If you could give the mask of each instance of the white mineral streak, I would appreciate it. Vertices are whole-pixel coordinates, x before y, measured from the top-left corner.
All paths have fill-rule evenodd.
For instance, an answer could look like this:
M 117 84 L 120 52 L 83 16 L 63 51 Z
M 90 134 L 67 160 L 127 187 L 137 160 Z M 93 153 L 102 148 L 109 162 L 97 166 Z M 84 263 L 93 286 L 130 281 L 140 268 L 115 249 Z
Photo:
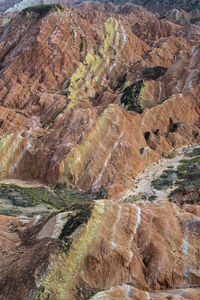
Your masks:
M 120 223 L 122 212 L 122 207 L 120 204 L 119 208 L 117 218 L 115 223 L 113 227 L 113 231 L 111 239 L 112 246 L 112 250 L 115 250 L 116 248 L 116 240 L 117 232 L 118 224 Z

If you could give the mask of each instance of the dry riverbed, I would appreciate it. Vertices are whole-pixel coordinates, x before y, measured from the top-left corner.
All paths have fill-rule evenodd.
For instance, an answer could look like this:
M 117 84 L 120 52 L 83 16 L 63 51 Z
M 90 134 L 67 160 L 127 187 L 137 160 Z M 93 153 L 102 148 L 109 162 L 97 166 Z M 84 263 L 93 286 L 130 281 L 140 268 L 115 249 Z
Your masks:
M 122 201 L 129 202 L 134 202 L 140 200 L 148 200 L 152 201 L 161 200 L 169 200 L 171 192 L 177 188 L 176 183 L 178 178 L 175 173 L 180 165 L 184 159 L 188 158 L 188 154 L 191 154 L 194 150 L 199 148 L 200 146 L 198 143 L 197 145 L 187 146 L 176 149 L 171 154 L 166 157 L 161 159 L 156 163 L 151 164 L 146 170 L 139 174 L 133 181 L 133 187 L 124 193 Z M 161 177 L 164 172 L 172 173 L 173 178 L 171 178 L 172 184 L 161 189 L 156 188 L 156 181 Z M 174 175 L 172 171 L 169 170 L 174 170 Z

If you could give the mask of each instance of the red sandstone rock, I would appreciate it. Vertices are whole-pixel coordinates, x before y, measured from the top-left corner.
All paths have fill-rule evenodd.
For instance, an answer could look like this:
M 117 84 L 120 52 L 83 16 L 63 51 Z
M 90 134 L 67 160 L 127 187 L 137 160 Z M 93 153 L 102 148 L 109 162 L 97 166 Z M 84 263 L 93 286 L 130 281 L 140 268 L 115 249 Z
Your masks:
M 84 3 L 69 8 L 53 10 L 43 17 L 33 14 L 15 14 L 0 30 L 0 178 L 20 178 L 41 181 L 53 187 L 57 183 L 66 183 L 68 187 L 77 187 L 81 190 L 96 192 L 103 184 L 113 196 L 129 186 L 132 178 L 161 156 L 180 146 L 200 142 L 199 59 L 200 55 L 198 41 L 200 34 L 199 26 L 178 22 L 175 14 L 169 14 L 169 20 L 158 20 L 158 16 L 132 4 L 116 6 L 110 3 L 103 5 L 99 3 Z M 0 217 L 0 299 L 6 300 L 21 299 L 37 299 L 38 294 L 45 299 L 143 299 L 196 299 L 200 298 L 199 243 L 199 205 L 185 205 L 180 193 L 181 209 L 166 201 L 157 201 L 154 205 L 147 202 L 133 204 L 99 201 L 94 204 L 55 214 L 45 220 L 36 217 L 26 226 L 14 218 Z M 133 98 L 142 108 L 141 114 L 130 110 L 120 100 L 126 89 L 139 80 L 143 80 L 144 85 Z M 145 77 L 145 71 L 155 67 L 167 68 L 166 72 L 155 78 Z
M 15 233 L 10 233 L 10 240 L 18 243 L 16 249 L 12 243 L 12 250 L 6 252 L 0 264 L 2 271 L 0 276 L 1 294 L 0 299 L 9 300 L 15 295 L 19 299 L 23 299 L 29 295 L 30 299 L 36 299 L 32 296 L 37 292 L 45 298 L 56 299 L 75 299 L 79 297 L 83 299 L 131 299 L 168 299 L 171 294 L 172 300 L 182 296 L 182 299 L 198 299 L 200 278 L 198 261 L 199 257 L 199 216 L 198 207 L 193 205 L 193 212 L 184 209 L 180 209 L 167 201 L 159 201 L 155 204 L 146 203 L 128 204 L 123 203 L 117 204 L 111 201 L 96 201 L 92 209 L 88 205 L 87 211 L 91 210 L 91 214 L 86 224 L 81 222 L 74 227 L 74 231 L 63 230 L 69 219 L 73 222 L 77 216 L 77 212 L 84 213 L 86 206 L 80 206 L 68 213 L 61 213 L 44 221 L 33 220 L 24 228 L 18 228 L 18 239 Z M 63 251 L 61 247 L 58 253 L 58 241 L 62 239 L 67 243 L 69 236 L 73 241 L 71 247 Z M 51 260 L 55 262 L 49 266 L 49 270 L 47 273 L 47 267 Z M 40 284 L 43 288 L 39 288 Z
M 173 10 L 168 16 L 168 21 L 142 8 L 131 4 L 117 6 L 113 4 L 87 3 L 62 9 L 56 9 L 41 17 L 33 13 L 24 15 L 17 13 L 12 16 L 9 22 L 0 27 L 0 178 L 20 178 L 40 181 L 52 186 L 59 182 L 66 183 L 68 187 L 77 187 L 81 190 L 96 192 L 103 184 L 109 191 L 111 197 L 129 186 L 132 178 L 161 156 L 180 146 L 200 142 L 199 60 L 200 56 L 198 41 L 200 34 L 199 26 L 186 22 L 189 15 L 182 11 L 184 22 L 180 22 Z M 166 201 L 159 201 L 154 204 L 147 202 L 133 204 L 99 201 L 94 204 L 55 214 L 45 220 L 36 217 L 26 225 L 11 217 L 0 216 L 0 300 L 37 299 L 38 294 L 45 299 L 145 299 L 196 299 L 200 298 L 199 243 L 199 205 L 185 205 L 181 193 L 176 195 L 178 203 L 183 204 L 181 209 Z M 142 108 L 141 114 L 130 110 L 120 100 L 126 89 L 139 80 L 143 80 L 144 86 L 139 92 L 138 101 Z M 156 78 L 150 69 L 156 67 L 168 68 Z M 145 72 L 154 76 L 148 78 Z
M 1 79 L 1 123 L 2 149 L 14 148 L 6 159 L 2 156 L 1 178 L 16 177 L 27 179 L 36 179 L 53 186 L 58 182 L 66 182 L 68 186 L 76 186 L 83 190 L 98 190 L 103 183 L 112 194 L 120 191 L 127 187 L 130 179 L 152 162 L 158 160 L 159 155 L 170 151 L 175 147 L 199 141 L 199 128 L 195 125 L 199 117 L 198 87 L 191 91 L 192 87 L 198 86 L 198 46 L 191 48 L 188 38 L 176 38 L 183 28 L 163 20 L 150 21 L 152 17 L 157 18 L 151 14 L 134 6 L 129 15 L 123 7 L 113 9 L 113 5 L 105 7 L 98 4 L 84 4 L 80 6 L 53 11 L 42 18 L 15 15 L 5 27 L 0 38 L 1 58 L 2 62 Z M 124 89 L 116 90 L 121 74 L 126 74 L 125 86 L 143 78 L 144 68 L 160 66 L 169 68 L 167 73 L 156 80 L 146 80 L 142 101 L 144 108 L 152 108 L 139 115 L 133 112 L 122 112 L 118 105 L 111 105 L 111 103 L 120 104 L 120 93 Z M 78 86 L 79 91 L 73 101 L 77 101 L 76 105 L 69 109 L 71 100 L 69 94 L 70 78 L 80 64 L 80 59 L 87 68 L 87 76 L 91 76 L 89 86 L 85 88 L 85 76 Z M 110 21 L 109 30 L 115 34 L 107 43 L 114 43 L 105 54 L 106 60 L 98 54 L 103 40 L 103 24 L 110 15 L 115 18 Z M 97 56 L 95 60 L 100 59 L 100 72 L 93 71 L 92 63 L 87 67 L 87 53 L 92 53 L 93 47 Z M 180 126 L 177 132 L 170 132 L 169 127 L 170 118 L 175 122 L 179 122 Z M 145 29 L 150 22 L 148 36 L 141 36 Z M 166 97 L 172 97 L 161 105 L 153 107 Z M 153 39 L 156 47 L 151 49 L 148 45 Z M 141 149 L 148 149 L 144 155 L 140 155 Z M 120 11 L 120 21 L 115 21 Z M 151 135 L 145 140 L 145 132 Z M 158 130 L 159 136 L 153 134 Z M 139 24 L 140 32 L 135 24 Z M 11 138 L 8 134 L 16 134 Z M 184 52 L 184 56 L 177 58 Z M 107 68 L 105 61 L 109 61 Z M 116 47 L 115 53 L 111 50 Z M 96 75 L 97 81 L 93 82 Z M 138 36 L 134 35 L 133 30 Z

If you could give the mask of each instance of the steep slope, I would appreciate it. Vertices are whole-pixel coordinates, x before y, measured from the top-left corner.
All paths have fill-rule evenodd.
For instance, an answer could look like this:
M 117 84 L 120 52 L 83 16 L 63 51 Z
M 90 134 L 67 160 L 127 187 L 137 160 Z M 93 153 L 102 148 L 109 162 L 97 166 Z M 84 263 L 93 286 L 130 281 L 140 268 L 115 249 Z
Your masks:
M 200 270 L 199 266 L 200 252 L 200 211 L 199 206 L 200 184 L 199 162 L 200 124 L 200 65 L 200 27 L 197 20 L 192 23 L 191 18 L 198 15 L 198 10 L 186 12 L 182 6 L 173 7 L 171 1 L 164 1 L 163 6 L 166 10 L 166 19 L 155 11 L 161 7 L 158 1 L 146 1 L 146 7 L 151 8 L 152 12 L 132 3 L 118 5 L 108 2 L 85 2 L 64 7 L 69 1 L 58 1 L 61 3 L 28 7 L 19 12 L 9 13 L 7 21 L 0 28 L 0 213 L 20 217 L 0 216 L 0 300 L 44 299 L 61 300 L 115 300 L 179 299 L 196 300 L 200 298 Z M 147 166 L 154 170 L 152 177 L 146 179 Z M 139 174 L 145 180 L 137 183 L 132 180 Z M 158 167 L 163 163 L 163 155 L 167 162 L 163 169 Z M 182 153 L 174 158 L 176 149 Z M 183 0 L 180 5 L 190 4 Z M 157 168 L 151 162 L 158 162 Z M 194 146 L 184 148 L 185 144 Z M 173 157 L 171 165 L 168 160 Z
M 196 96 L 199 92 L 199 75 L 197 64 L 199 55 L 198 46 L 193 47 L 194 42 L 185 30 L 184 26 L 176 25 L 164 20 L 159 22 L 154 15 L 133 5 L 131 13 L 126 7 L 103 6 L 99 3 L 84 3 L 71 9 L 54 5 L 49 7 L 47 11 L 40 8 L 27 9 L 13 17 L 4 27 L 0 37 L 1 61 L 1 88 L 0 92 L 1 128 L 1 158 L 0 175 L 2 179 L 11 178 L 34 179 L 52 186 L 58 182 L 65 183 L 70 187 L 77 187 L 82 190 L 96 191 L 104 184 L 111 193 L 119 192 L 128 186 L 130 179 L 141 171 L 150 163 L 159 159 L 159 155 L 170 151 L 175 147 L 199 141 L 198 121 L 199 117 L 199 100 Z M 155 18 L 150 27 L 148 35 L 139 34 L 139 27 L 144 32 L 150 18 Z M 196 26 L 196 31 L 192 39 L 198 39 L 200 27 Z M 175 130 L 171 129 L 171 122 L 180 124 Z M 157 67 L 157 75 L 151 75 Z
M 14 227 L 20 241 L 17 246 L 7 250 L 3 255 L 4 259 L 0 263 L 2 271 L 0 277 L 1 292 L 0 299 L 9 300 L 15 297 L 20 300 L 25 298 L 30 299 L 131 299 L 191 299 L 198 299 L 200 293 L 199 286 L 200 282 L 199 263 L 199 236 L 200 222 L 199 207 L 194 205 L 192 210 L 186 206 L 181 209 L 167 201 L 159 201 L 155 204 L 141 202 L 136 205 L 125 203 L 116 204 L 111 201 L 98 201 L 93 204 L 79 205 L 43 220 L 33 219 L 26 227 L 22 224 Z M 12 237 L 16 233 L 9 233 Z

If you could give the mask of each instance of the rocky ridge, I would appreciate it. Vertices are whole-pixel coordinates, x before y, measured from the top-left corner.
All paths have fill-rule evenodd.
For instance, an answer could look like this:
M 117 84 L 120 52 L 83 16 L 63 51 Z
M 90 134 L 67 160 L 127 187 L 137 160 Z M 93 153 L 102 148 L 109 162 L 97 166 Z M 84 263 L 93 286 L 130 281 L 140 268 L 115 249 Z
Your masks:
M 35 179 L 53 187 L 58 182 L 84 190 L 96 190 L 104 184 L 112 194 L 118 192 L 127 186 L 129 180 L 150 163 L 159 159 L 159 155 L 170 151 L 175 147 L 198 141 L 199 137 L 198 86 L 198 65 L 199 49 L 195 42 L 199 35 L 198 25 L 192 37 L 193 24 L 188 32 L 182 27 L 163 20 L 152 21 L 147 37 L 138 32 L 144 32 L 151 14 L 134 6 L 131 14 L 124 12 L 119 19 L 119 6 L 113 13 L 113 4 L 103 7 L 100 3 L 90 4 L 84 3 L 70 9 L 57 6 L 53 6 L 49 12 L 25 11 L 14 16 L 11 21 L 4 26 L 0 39 L 1 59 L 1 141 L 1 164 L 0 173 L 2 179 L 10 178 Z M 170 122 L 181 125 L 170 129 Z M 155 77 L 153 68 L 159 67 L 157 73 Z
M 169 11 L 167 19 L 142 7 L 131 4 L 116 6 L 112 3 L 85 2 L 67 7 L 59 5 L 38 6 L 25 9 L 12 15 L 7 23 L 0 27 L 0 177 L 2 181 L 0 193 L 8 194 L 15 207 L 20 204 L 31 207 L 41 202 L 52 206 L 51 214 L 33 217 L 30 221 L 22 216 L 18 219 L 10 216 L 0 216 L 0 270 L 0 299 L 7 300 L 20 299 L 112 299 L 175 299 L 196 299 L 200 298 L 199 243 L 199 154 L 197 150 L 181 163 L 177 170 L 163 174 L 152 183 L 157 188 L 177 179 L 178 190 L 169 199 L 165 193 L 157 193 L 158 197 L 139 200 L 125 199 L 119 194 L 133 185 L 133 178 L 154 162 L 185 145 L 198 144 L 200 140 L 199 65 L 200 50 L 199 45 L 200 26 L 190 23 L 190 12 L 181 11 L 181 17 Z M 38 187 L 19 187 L 14 184 L 35 182 Z M 109 199 L 93 201 L 104 197 Z
M 9 233 L 12 239 L 18 239 L 18 245 L 15 249 L 13 244 L 7 244 L 1 262 L 2 273 L 0 278 L 1 290 L 0 299 L 12 299 L 14 295 L 18 299 L 138 299 L 170 299 L 180 299 L 198 299 L 200 291 L 198 287 L 200 278 L 198 261 L 199 251 L 199 206 L 186 205 L 181 209 L 167 201 L 159 201 L 154 204 L 146 202 L 138 202 L 137 204 L 123 203 L 118 204 L 111 201 L 99 201 L 92 204 L 79 205 L 43 220 L 35 217 L 28 225 L 18 224 L 11 219 L 7 221 L 13 233 Z M 1 235 L 6 233 L 5 229 L 1 230 Z M 25 282 L 21 274 L 27 277 Z

